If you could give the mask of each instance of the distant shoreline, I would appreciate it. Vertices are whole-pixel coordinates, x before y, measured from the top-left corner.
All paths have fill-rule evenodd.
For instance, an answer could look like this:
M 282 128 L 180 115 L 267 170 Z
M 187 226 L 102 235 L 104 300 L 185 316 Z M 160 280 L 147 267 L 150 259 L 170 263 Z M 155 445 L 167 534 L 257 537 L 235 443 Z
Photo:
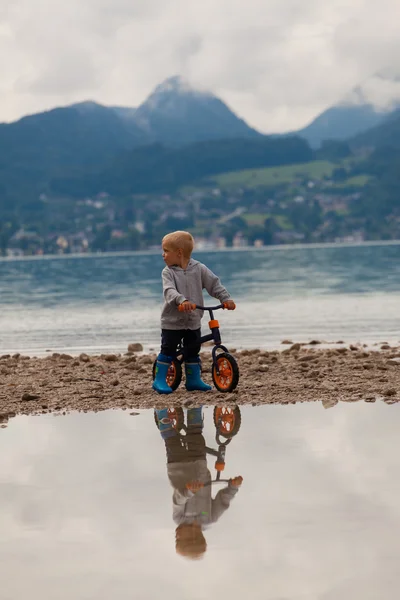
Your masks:
M 268 245 L 260 247 L 251 246 L 216 248 L 199 248 L 194 250 L 194 254 L 206 253 L 245 252 L 251 251 L 259 253 L 262 252 L 305 249 L 330 248 L 379 247 L 400 245 L 400 239 L 396 240 L 380 240 L 356 242 L 321 242 L 290 244 Z M 127 251 L 79 253 L 61 254 L 50 254 L 0 257 L 0 262 L 24 261 L 33 260 L 67 259 L 86 258 L 98 258 L 149 255 L 156 255 L 161 253 L 161 245 L 159 250 L 155 248 L 144 250 L 137 250 Z

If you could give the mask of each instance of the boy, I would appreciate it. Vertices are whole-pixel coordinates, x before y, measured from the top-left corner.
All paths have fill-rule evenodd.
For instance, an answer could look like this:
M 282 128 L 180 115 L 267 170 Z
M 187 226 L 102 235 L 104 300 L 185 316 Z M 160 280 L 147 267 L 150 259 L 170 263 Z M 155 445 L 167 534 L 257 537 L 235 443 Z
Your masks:
M 235 304 L 217 276 L 203 264 L 191 258 L 194 245 L 194 239 L 190 233 L 183 231 L 176 231 L 166 235 L 162 241 L 163 258 L 166 265 L 162 273 L 164 301 L 161 318 L 162 337 L 161 346 L 161 351 L 157 359 L 156 375 L 152 388 L 161 394 L 168 394 L 173 391 L 166 381 L 166 376 L 170 365 L 176 354 L 178 345 L 183 341 L 183 347 L 188 349 L 185 358 L 186 390 L 191 391 L 210 391 L 211 387 L 202 381 L 201 377 L 199 353 L 201 332 L 200 327 L 203 313 L 197 309 L 193 310 L 192 303 L 200 305 L 204 304 L 202 290 L 206 289 L 210 296 L 218 299 L 220 303 L 225 303 L 227 310 L 235 310 Z M 178 306 L 184 307 L 182 312 L 178 311 Z
M 186 435 L 182 436 L 176 431 L 168 417 L 168 409 L 156 411 L 159 421 L 159 429 L 166 446 L 168 479 L 174 489 L 173 498 L 173 518 L 177 526 L 175 533 L 176 537 L 176 552 L 182 556 L 192 559 L 201 558 L 206 551 L 207 544 L 202 531 L 209 525 L 216 522 L 229 507 L 232 500 L 238 492 L 243 480 L 241 476 L 230 479 L 226 487 L 220 490 L 213 500 L 212 496 L 211 475 L 207 467 L 206 446 L 203 434 L 203 416 L 201 407 L 187 409 L 187 430 Z

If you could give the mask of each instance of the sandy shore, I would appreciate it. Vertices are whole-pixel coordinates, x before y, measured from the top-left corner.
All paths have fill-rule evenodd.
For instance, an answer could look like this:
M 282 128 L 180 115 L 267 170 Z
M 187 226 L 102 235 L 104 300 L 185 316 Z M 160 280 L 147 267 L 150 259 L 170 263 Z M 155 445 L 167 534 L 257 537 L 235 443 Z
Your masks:
M 98 411 L 113 408 L 128 409 L 197 404 L 265 404 L 272 403 L 287 404 L 309 401 L 321 401 L 326 408 L 333 406 L 339 401 L 352 402 L 362 400 L 368 402 L 380 400 L 390 403 L 400 401 L 400 347 L 391 347 L 385 344 L 371 351 L 355 345 L 324 349 L 308 345 L 295 344 L 283 346 L 281 351 L 244 350 L 235 353 L 240 369 L 239 387 L 233 393 L 223 394 L 214 389 L 209 393 L 186 392 L 183 381 L 178 390 L 167 397 L 159 395 L 151 390 L 151 374 L 154 355 L 132 354 L 71 357 L 65 354 L 53 354 L 43 358 L 31 358 L 19 355 L 0 355 L 0 425 L 4 427 L 8 419 L 18 414 L 61 413 L 72 411 Z M 211 382 L 211 357 L 208 351 L 203 356 L 204 380 Z

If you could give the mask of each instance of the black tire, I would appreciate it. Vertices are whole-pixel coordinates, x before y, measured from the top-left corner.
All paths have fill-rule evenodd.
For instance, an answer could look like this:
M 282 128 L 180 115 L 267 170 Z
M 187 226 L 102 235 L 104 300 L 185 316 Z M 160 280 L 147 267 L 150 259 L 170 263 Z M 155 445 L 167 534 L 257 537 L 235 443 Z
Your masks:
M 215 364 L 212 365 L 212 377 L 214 385 L 218 391 L 225 393 L 233 391 L 237 386 L 239 381 L 239 369 L 235 358 L 229 353 L 224 352 L 217 355 L 216 359 L 220 373 L 218 375 Z
M 167 383 L 171 388 L 174 392 L 178 388 L 181 382 L 182 378 L 182 368 L 181 364 L 178 360 L 174 359 L 171 363 L 171 365 L 168 371 L 167 380 L 166 378 Z M 156 369 L 156 365 L 157 361 L 154 361 L 152 370 L 152 374 L 153 380 L 155 379 Z
M 184 426 L 184 413 L 182 408 L 180 407 L 175 407 L 173 408 L 168 408 L 168 412 L 169 416 L 173 421 L 173 427 L 179 432 Z M 154 419 L 157 427 L 158 429 L 158 423 L 157 414 L 155 410 L 154 413 Z
M 239 431 L 241 424 L 241 413 L 238 406 L 232 408 L 230 407 L 218 406 L 214 408 L 214 424 L 220 436 L 228 439 L 234 437 Z

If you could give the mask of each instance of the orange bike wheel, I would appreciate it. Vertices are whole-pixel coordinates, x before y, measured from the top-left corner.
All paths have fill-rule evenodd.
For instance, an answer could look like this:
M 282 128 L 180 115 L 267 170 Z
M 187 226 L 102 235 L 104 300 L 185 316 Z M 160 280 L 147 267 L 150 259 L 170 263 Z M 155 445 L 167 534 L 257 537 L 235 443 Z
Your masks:
M 181 382 L 182 378 L 182 368 L 181 363 L 177 360 L 173 360 L 168 370 L 166 378 L 166 382 L 171 388 L 174 392 L 178 388 Z M 155 379 L 156 367 L 157 360 L 153 364 L 153 371 L 152 369 L 153 380 Z
M 172 421 L 173 427 L 178 431 L 180 431 L 184 425 L 184 413 L 182 408 L 178 407 L 176 408 L 168 408 L 168 416 Z M 158 423 L 157 416 L 156 412 L 154 412 L 154 416 L 155 422 L 158 428 Z
M 212 376 L 215 387 L 221 392 L 231 392 L 237 387 L 239 379 L 239 371 L 237 363 L 234 357 L 228 353 L 224 352 L 219 354 L 216 359 L 218 367 L 218 372 L 215 364 L 212 365 Z
M 228 407 L 215 407 L 214 412 L 214 423 L 220 436 L 227 438 L 230 438 L 236 435 L 240 429 L 241 423 L 241 415 L 239 407 L 235 406 L 237 407 L 232 408 Z

